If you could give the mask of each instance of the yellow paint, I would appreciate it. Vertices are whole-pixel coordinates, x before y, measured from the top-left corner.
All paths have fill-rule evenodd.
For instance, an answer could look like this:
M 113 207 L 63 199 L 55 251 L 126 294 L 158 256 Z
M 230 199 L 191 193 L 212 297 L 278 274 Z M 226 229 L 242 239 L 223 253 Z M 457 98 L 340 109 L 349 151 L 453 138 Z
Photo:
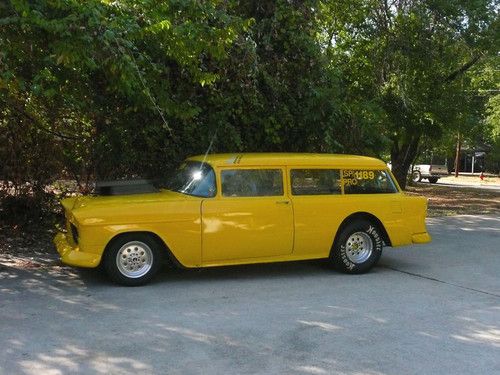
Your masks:
M 165 190 L 156 193 L 131 195 L 69 198 L 62 201 L 67 220 L 67 234 L 58 234 L 54 241 L 63 262 L 72 265 L 84 267 L 97 267 L 108 244 L 118 234 L 133 232 L 151 232 L 161 238 L 179 262 L 186 267 L 199 267 L 323 258 L 328 257 L 339 226 L 350 215 L 362 212 L 375 216 L 383 225 L 393 246 L 430 242 L 430 237 L 425 229 L 426 198 L 407 196 L 398 189 L 397 193 L 379 194 L 344 194 L 330 195 L 310 195 L 292 196 L 290 184 L 290 169 L 305 168 L 325 168 L 361 171 L 357 176 L 370 179 L 372 171 L 383 170 L 392 176 L 383 162 L 377 159 L 359 156 L 319 154 L 224 154 L 208 155 L 205 161 L 215 169 L 218 194 L 212 198 L 195 197 Z M 224 168 L 274 168 L 282 170 L 284 187 L 282 196 L 262 197 L 225 197 L 221 196 L 220 173 Z M 73 241 L 70 224 L 75 225 L 78 231 L 78 244 Z M 203 161 L 205 156 L 197 156 L 187 160 Z
M 88 267 L 96 267 L 99 265 L 101 258 L 101 254 L 96 254 L 79 251 L 79 248 L 72 243 L 64 233 L 59 233 L 54 237 L 54 241 L 57 250 L 60 255 L 63 262 L 70 265 Z
M 202 235 L 203 239 L 202 252 L 203 262 L 211 263 L 221 261 L 236 260 L 246 258 L 256 258 L 285 255 L 291 254 L 293 245 L 293 215 L 291 203 L 276 203 L 280 201 L 285 201 L 283 197 L 225 197 L 220 199 L 204 200 L 202 206 L 203 228 Z

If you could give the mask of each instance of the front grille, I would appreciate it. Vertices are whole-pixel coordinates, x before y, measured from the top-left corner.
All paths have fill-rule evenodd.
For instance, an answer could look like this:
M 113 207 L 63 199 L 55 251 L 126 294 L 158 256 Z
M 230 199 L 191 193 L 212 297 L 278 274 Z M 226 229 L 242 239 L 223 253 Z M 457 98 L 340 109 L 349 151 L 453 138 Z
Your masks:
M 77 227 L 73 224 L 72 223 L 70 224 L 72 236 L 75 243 L 76 244 L 78 244 L 78 232 Z

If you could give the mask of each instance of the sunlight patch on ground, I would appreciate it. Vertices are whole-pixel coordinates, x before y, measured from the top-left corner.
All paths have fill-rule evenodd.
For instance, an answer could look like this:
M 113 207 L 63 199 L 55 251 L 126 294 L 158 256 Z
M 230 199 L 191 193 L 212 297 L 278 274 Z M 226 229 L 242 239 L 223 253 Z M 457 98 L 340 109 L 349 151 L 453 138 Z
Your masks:
M 308 374 L 320 375 L 324 374 L 328 374 L 329 373 L 325 370 L 319 367 L 315 366 L 297 366 L 299 367 L 295 367 L 294 370 Z
M 342 329 L 342 327 L 323 322 L 314 321 L 310 321 L 298 320 L 298 322 L 302 324 L 307 326 L 316 327 L 328 332 L 334 332 L 338 330 Z

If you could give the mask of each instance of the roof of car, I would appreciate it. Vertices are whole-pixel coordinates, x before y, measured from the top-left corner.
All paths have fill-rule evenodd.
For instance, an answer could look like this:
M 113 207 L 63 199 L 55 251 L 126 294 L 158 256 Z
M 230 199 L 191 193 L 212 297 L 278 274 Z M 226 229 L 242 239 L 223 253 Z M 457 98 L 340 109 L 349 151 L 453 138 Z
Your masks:
M 248 166 L 298 165 L 311 166 L 322 166 L 349 167 L 361 167 L 386 168 L 386 164 L 382 160 L 370 157 L 355 155 L 333 154 L 307 153 L 227 153 L 225 154 L 217 154 L 199 155 L 188 158 L 187 160 L 196 161 L 204 161 L 213 166 L 229 166 L 233 165 Z

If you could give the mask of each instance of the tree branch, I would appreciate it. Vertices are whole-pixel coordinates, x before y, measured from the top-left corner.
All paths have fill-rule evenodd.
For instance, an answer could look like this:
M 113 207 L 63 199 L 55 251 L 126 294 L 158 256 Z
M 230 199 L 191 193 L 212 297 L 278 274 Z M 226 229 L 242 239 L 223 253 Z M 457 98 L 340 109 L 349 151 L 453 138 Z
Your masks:
M 42 131 L 57 137 L 68 140 L 75 140 L 79 138 L 76 136 L 68 135 L 57 132 L 50 129 L 45 128 L 41 121 L 29 113 L 23 108 L 20 107 L 20 106 L 8 101 L 7 99 L 1 98 L 0 99 L 7 104 L 8 108 L 15 110 L 18 114 L 26 118 L 32 122 L 36 127 Z
M 460 67 L 447 76 L 444 80 L 444 83 L 450 82 L 457 78 L 459 76 L 464 73 L 477 63 L 481 58 L 483 54 L 479 54 L 474 57 L 469 61 L 465 64 Z

